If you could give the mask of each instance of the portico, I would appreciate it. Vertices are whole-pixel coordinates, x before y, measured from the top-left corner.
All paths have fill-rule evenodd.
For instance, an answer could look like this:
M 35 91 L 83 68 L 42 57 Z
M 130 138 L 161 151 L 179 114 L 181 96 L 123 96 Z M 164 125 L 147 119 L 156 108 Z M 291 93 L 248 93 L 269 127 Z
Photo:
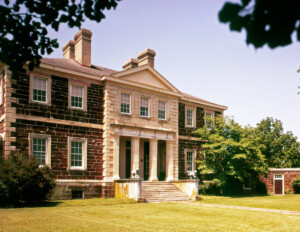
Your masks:
M 135 177 L 132 175 L 132 171 L 139 170 L 139 177 L 146 181 L 170 181 L 178 178 L 174 175 L 174 152 L 177 146 L 176 132 L 164 130 L 118 125 L 113 125 L 114 137 L 114 153 L 113 172 L 114 179 L 131 179 Z

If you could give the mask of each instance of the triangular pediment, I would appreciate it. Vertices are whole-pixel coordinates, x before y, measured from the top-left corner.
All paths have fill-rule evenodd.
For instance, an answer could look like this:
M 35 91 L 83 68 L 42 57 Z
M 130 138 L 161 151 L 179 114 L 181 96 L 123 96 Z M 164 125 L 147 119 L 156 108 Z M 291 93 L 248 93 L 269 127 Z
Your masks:
M 150 66 L 147 65 L 123 71 L 113 75 L 114 76 L 119 78 L 123 80 L 128 80 L 128 81 L 137 83 L 168 91 L 178 93 L 179 91 L 166 79 Z

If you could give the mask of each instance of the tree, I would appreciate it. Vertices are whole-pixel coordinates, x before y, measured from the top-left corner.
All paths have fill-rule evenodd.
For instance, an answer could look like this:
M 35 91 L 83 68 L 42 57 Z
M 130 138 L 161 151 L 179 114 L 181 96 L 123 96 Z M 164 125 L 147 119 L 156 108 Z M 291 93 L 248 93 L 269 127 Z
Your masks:
M 105 18 L 103 11 L 113 8 L 115 9 L 119 0 L 83 0 L 79 1 L 73 0 L 46 0 L 42 1 L 32 0 L 17 0 L 11 3 L 10 0 L 4 0 L 4 3 L 0 2 L 0 61 L 8 65 L 13 72 L 21 70 L 25 62 L 29 62 L 29 70 L 40 64 L 40 60 L 45 53 L 49 54 L 53 52 L 53 49 L 58 47 L 57 39 L 53 39 L 47 36 L 48 32 L 47 27 L 58 31 L 60 25 L 65 23 L 71 28 L 76 27 L 80 28 L 86 18 L 98 22 Z
M 289 131 L 285 133 L 282 122 L 279 120 L 269 117 L 259 122 L 253 132 L 258 144 L 260 144 L 260 149 L 262 153 L 265 157 L 268 165 L 271 168 L 285 168 L 300 167 L 300 144 L 297 140 L 297 137 L 293 135 L 293 133 Z
M 256 48 L 263 47 L 266 43 L 271 49 L 281 46 L 285 46 L 292 43 L 291 35 L 295 32 L 297 33 L 297 40 L 300 41 L 300 16 L 299 12 L 300 6 L 300 1 L 296 0 L 241 0 L 240 3 L 234 3 L 226 2 L 219 13 L 219 20 L 224 23 L 229 23 L 230 30 L 241 32 L 242 28 L 246 30 L 246 43 L 251 44 Z
M 196 132 L 200 137 L 202 139 L 206 140 L 202 147 L 201 154 L 205 158 L 200 163 L 199 167 L 200 173 L 207 174 L 213 174 L 214 179 L 220 183 L 220 186 L 223 193 L 232 193 L 232 190 L 238 190 L 232 186 L 242 186 L 242 184 L 251 183 L 257 183 L 259 175 L 266 175 L 267 171 L 267 167 L 264 156 L 262 154 L 252 133 L 253 128 L 249 127 L 242 127 L 232 119 L 225 117 L 224 119 L 220 118 L 216 118 L 216 124 L 213 129 L 209 130 L 205 127 L 197 130 Z

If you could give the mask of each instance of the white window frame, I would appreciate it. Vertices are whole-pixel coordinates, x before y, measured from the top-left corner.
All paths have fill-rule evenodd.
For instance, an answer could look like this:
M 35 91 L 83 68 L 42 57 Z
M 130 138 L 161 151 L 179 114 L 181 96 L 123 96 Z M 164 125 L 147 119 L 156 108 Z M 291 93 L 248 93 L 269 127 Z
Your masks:
M 196 126 L 196 109 L 191 107 L 186 107 L 185 114 L 185 123 L 186 127 L 190 127 L 193 128 Z M 192 112 L 192 125 L 189 125 L 188 122 L 187 115 L 189 110 L 193 111 Z
M 146 118 L 150 118 L 150 107 L 151 103 L 150 105 L 151 101 L 151 98 L 149 97 L 141 96 L 140 99 L 140 117 Z M 142 105 L 141 107 L 142 99 L 142 98 L 145 99 L 149 100 L 148 101 L 148 115 L 146 115 L 146 116 L 141 114 L 141 109 Z
M 122 114 L 131 115 L 132 98 L 130 93 L 122 92 L 120 95 L 120 113 Z M 122 106 L 121 108 L 122 102 L 122 95 L 129 95 L 129 110 L 128 114 L 127 112 L 122 112 Z M 125 104 L 127 104 L 126 102 Z
M 30 87 L 29 96 L 29 102 L 34 103 L 44 104 L 47 105 L 51 105 L 51 81 L 52 83 L 51 77 L 46 75 L 47 74 L 36 73 L 38 74 L 32 73 L 30 73 L 30 80 L 29 89 Z M 45 80 L 46 82 L 46 100 L 45 102 L 43 101 L 34 100 L 33 97 L 33 92 L 34 80 L 36 79 Z
M 158 100 L 157 111 L 158 109 L 157 113 L 158 119 L 161 120 L 166 120 L 167 116 L 167 103 L 164 101 Z M 165 111 L 164 109 L 165 113 L 165 117 L 164 118 L 160 118 L 159 115 L 159 105 L 160 103 L 164 103 L 165 107 Z
M 70 81 L 69 83 L 68 100 L 68 105 L 70 109 L 73 109 L 87 111 L 87 87 L 86 85 L 82 85 L 75 83 L 74 83 Z M 71 105 L 72 89 L 72 87 L 79 87 L 83 89 L 82 103 L 82 107 L 76 107 Z
M 86 138 L 68 137 L 68 169 L 71 170 L 87 170 L 87 140 Z M 71 142 L 82 142 L 82 165 L 80 166 L 71 166 Z
M 41 139 L 45 139 L 46 141 L 46 148 L 45 159 L 45 163 L 43 166 L 41 163 L 40 167 L 42 167 L 46 165 L 50 167 L 51 167 L 51 137 L 50 135 L 40 134 L 30 133 L 29 136 L 29 146 L 28 151 L 29 149 L 29 154 L 33 155 L 33 140 L 34 138 Z
M 274 195 L 284 195 L 284 174 L 274 174 L 273 179 L 273 191 Z M 282 180 L 282 194 L 275 194 L 275 180 Z
M 196 157 L 196 149 L 186 149 L 184 150 L 185 158 L 185 172 L 188 172 L 187 167 L 187 154 L 188 152 L 192 152 L 192 171 L 195 171 L 196 167 L 195 163 Z
M 214 113 L 213 111 L 205 111 L 205 124 L 208 130 L 211 130 L 214 126 L 214 116 L 215 118 Z M 210 117 L 206 115 L 208 114 L 212 115 L 210 116 L 211 120 L 211 127 L 209 127 L 207 126 L 208 122 L 207 121 L 208 119 L 206 118 Z

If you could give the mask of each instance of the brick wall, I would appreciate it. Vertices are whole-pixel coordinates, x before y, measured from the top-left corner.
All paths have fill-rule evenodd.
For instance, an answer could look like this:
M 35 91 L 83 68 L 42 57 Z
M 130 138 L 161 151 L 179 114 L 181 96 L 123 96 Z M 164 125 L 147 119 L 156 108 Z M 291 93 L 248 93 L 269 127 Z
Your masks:
M 16 119 L 16 131 L 14 135 L 16 139 L 15 145 L 17 150 L 28 151 L 29 139 L 29 133 L 51 135 L 51 147 L 52 151 L 51 158 L 51 167 L 57 179 L 78 179 L 85 180 L 83 179 L 102 180 L 103 178 L 103 167 L 102 136 L 102 130 L 90 128 L 67 125 L 63 125 L 50 123 Z M 80 170 L 68 170 L 68 136 L 72 137 L 85 138 L 87 139 L 87 170 L 82 171 Z
M 261 181 L 265 183 L 269 194 L 274 194 L 274 175 L 284 175 L 284 192 L 288 192 L 289 191 L 293 192 L 294 191 L 292 187 L 291 186 L 291 182 L 295 177 L 300 176 L 300 170 L 298 169 L 299 170 L 295 170 L 285 171 L 286 170 L 278 171 L 269 171 L 268 176 L 269 177 L 262 177 L 261 175 Z
M 179 139 L 179 150 L 178 154 L 179 158 L 179 179 L 183 179 L 188 177 L 187 176 L 185 172 L 185 152 L 184 154 L 185 149 L 196 149 L 197 153 L 196 160 L 201 160 L 202 158 L 201 156 L 200 158 L 199 152 L 201 149 L 201 143 L 200 141 L 196 141 Z
M 24 74 L 13 75 L 12 78 L 13 83 L 11 87 L 16 91 L 11 95 L 17 99 L 17 103 L 12 103 L 12 107 L 16 107 L 16 114 L 22 114 L 50 118 L 74 121 L 98 124 L 103 124 L 103 86 L 91 83 L 87 88 L 87 112 L 81 110 L 71 109 L 68 108 L 68 78 L 66 78 L 55 76 L 51 77 L 52 81 L 51 88 L 51 105 L 48 105 L 36 103 L 29 103 L 29 76 L 23 73 Z

